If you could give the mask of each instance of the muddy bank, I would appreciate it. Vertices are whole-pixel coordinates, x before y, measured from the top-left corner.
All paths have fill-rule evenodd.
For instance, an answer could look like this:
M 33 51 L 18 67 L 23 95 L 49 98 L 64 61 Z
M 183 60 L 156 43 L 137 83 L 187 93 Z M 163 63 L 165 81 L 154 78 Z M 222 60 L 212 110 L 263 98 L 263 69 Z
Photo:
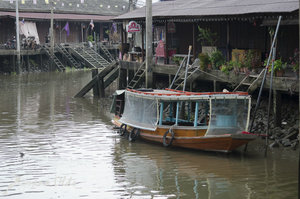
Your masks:
M 269 134 L 270 132 L 270 147 L 290 147 L 294 149 L 298 146 L 299 121 L 299 110 L 298 106 L 299 102 L 297 96 L 282 95 L 281 105 L 279 108 L 280 112 L 280 116 L 279 121 L 276 121 L 274 114 L 274 107 L 272 102 L 271 106 L 270 117 L 270 121 L 269 125 L 270 129 Z M 266 95 L 262 99 L 260 106 L 257 112 L 253 126 L 252 132 L 258 134 L 263 134 L 261 135 L 267 134 L 268 116 L 268 99 Z M 254 95 L 252 102 L 252 112 L 253 113 L 256 104 L 256 99 Z M 251 115 L 251 121 L 253 118 L 253 114 Z

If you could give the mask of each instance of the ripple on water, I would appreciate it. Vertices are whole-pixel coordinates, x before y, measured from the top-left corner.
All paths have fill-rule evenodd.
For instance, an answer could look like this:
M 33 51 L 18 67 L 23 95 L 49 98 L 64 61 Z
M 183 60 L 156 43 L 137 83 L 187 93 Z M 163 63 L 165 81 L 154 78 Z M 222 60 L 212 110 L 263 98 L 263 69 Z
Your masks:
M 289 154 L 278 155 L 272 153 L 266 160 L 262 155 L 250 149 L 248 157 L 240 154 L 226 155 L 170 148 L 166 149 L 160 145 L 155 145 L 137 140 L 135 143 L 130 143 L 125 139 L 120 137 L 109 123 L 102 122 L 111 120 L 104 113 L 109 107 L 110 100 L 99 101 L 91 98 L 79 99 L 71 98 L 82 87 L 91 79 L 90 72 L 68 74 L 64 73 L 52 73 L 33 75 L 28 74 L 20 78 L 12 77 L 0 78 L 0 111 L 0 198 L 39 198 L 62 198 L 66 199 L 81 198 L 192 198 L 205 198 L 216 199 L 220 198 L 243 199 L 270 198 L 274 199 L 289 198 L 295 198 L 297 194 L 297 168 L 296 159 L 291 159 Z M 20 152 L 26 154 L 20 158 Z

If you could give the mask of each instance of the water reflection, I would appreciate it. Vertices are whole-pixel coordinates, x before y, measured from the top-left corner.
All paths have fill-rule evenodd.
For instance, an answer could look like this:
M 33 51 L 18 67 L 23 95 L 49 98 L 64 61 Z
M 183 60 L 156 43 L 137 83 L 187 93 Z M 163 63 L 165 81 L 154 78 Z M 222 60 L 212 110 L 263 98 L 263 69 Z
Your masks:
M 77 91 L 91 79 L 90 72 L 81 72 L 70 73 L 49 73 L 31 74 L 19 76 L 0 76 L 0 198 L 138 198 L 206 198 L 210 199 L 227 198 L 295 198 L 297 193 L 297 153 L 287 151 L 280 153 L 271 152 L 267 159 L 263 158 L 263 154 L 254 145 L 250 146 L 248 154 L 244 157 L 240 152 L 229 155 L 177 149 L 166 149 L 159 145 L 155 145 L 138 141 L 134 143 L 130 143 L 116 133 L 110 122 L 111 116 L 107 111 L 110 105 L 110 99 L 99 100 L 88 97 L 81 99 L 73 99 Z M 22 158 L 19 153 L 25 153 Z
M 245 157 L 242 153 L 236 153 L 229 155 L 219 154 L 177 149 L 167 150 L 163 147 L 141 142 L 129 143 L 124 139 L 116 144 L 114 158 L 115 174 L 118 178 L 118 183 L 123 185 L 124 189 L 132 190 L 128 194 L 138 197 L 147 195 L 163 197 L 164 196 L 175 198 L 207 198 L 211 199 L 222 198 L 295 198 L 297 191 L 297 179 L 295 175 L 297 168 L 296 161 L 284 158 L 284 163 L 282 158 L 273 153 L 267 160 L 261 154 L 252 147 L 251 154 Z M 289 157 L 292 159 L 296 157 L 296 152 L 295 156 Z M 287 172 L 286 168 L 290 168 Z

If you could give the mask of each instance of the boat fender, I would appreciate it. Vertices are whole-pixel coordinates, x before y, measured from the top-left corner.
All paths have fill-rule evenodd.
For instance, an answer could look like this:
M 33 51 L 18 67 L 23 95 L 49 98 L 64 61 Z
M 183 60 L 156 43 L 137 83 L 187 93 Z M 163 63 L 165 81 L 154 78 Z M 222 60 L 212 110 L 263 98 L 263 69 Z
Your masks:
M 132 131 L 130 131 L 128 138 L 128 139 L 130 142 L 135 141 L 137 137 L 138 137 L 140 133 L 140 129 L 136 128 L 133 128 Z
M 172 143 L 174 139 L 174 133 L 172 129 L 171 128 L 167 131 L 166 131 L 163 137 L 163 146 L 167 147 L 172 145 Z M 171 138 L 169 142 L 168 144 L 167 142 L 167 137 L 166 137 L 170 132 L 171 134 Z
M 120 127 L 119 132 L 120 136 L 122 136 L 126 133 L 127 129 L 127 125 L 126 124 L 122 124 Z

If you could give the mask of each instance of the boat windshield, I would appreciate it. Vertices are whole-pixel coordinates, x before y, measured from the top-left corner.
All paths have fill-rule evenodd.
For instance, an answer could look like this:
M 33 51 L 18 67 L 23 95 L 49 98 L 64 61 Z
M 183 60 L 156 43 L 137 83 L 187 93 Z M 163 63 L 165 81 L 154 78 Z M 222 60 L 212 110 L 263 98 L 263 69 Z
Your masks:
M 122 117 L 119 122 L 121 122 L 134 127 L 154 131 L 156 130 L 158 119 L 158 104 L 157 100 L 153 99 L 143 98 L 129 92 L 125 92 L 125 106 L 124 111 Z
M 244 97 L 246 98 L 228 99 L 211 99 L 210 122 L 206 135 L 212 135 L 233 134 L 237 134 L 248 130 L 249 112 L 249 108 L 250 98 Z

